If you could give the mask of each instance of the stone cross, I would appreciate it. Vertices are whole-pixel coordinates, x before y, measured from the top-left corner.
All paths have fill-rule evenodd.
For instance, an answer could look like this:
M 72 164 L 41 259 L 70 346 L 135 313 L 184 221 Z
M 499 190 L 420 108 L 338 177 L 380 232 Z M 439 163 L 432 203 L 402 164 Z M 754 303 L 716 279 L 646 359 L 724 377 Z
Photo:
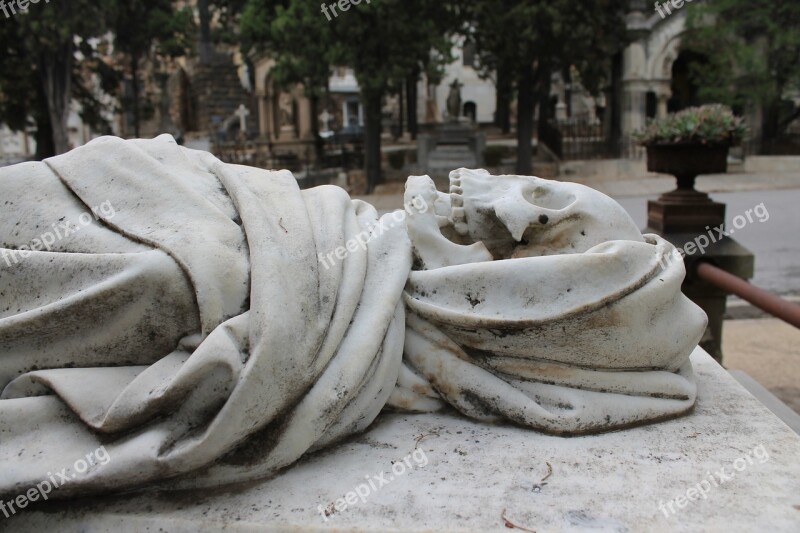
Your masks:
M 239 117 L 240 125 L 240 131 L 245 134 L 247 130 L 246 123 L 246 118 L 250 115 L 250 111 L 243 105 L 245 104 L 241 104 L 237 110 L 234 114 Z

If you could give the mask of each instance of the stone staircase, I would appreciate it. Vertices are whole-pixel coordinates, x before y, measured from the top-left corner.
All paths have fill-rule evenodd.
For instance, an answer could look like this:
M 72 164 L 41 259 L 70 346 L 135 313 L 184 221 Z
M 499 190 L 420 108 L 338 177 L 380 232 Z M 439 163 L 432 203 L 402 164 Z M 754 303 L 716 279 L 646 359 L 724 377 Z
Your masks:
M 235 112 L 242 103 L 249 109 L 250 113 L 247 123 L 248 134 L 257 134 L 257 111 L 254 107 L 252 95 L 247 92 L 242 85 L 235 65 L 230 55 L 218 53 L 208 63 L 196 65 L 191 76 L 191 95 L 194 106 L 197 130 L 211 133 L 225 129 L 225 122 L 234 118 L 238 129 L 238 120 L 234 116 Z
M 427 173 L 432 174 L 448 176 L 450 171 L 461 167 L 474 168 L 477 166 L 477 161 L 476 156 L 470 148 L 466 145 L 438 145 L 429 155 L 427 167 Z

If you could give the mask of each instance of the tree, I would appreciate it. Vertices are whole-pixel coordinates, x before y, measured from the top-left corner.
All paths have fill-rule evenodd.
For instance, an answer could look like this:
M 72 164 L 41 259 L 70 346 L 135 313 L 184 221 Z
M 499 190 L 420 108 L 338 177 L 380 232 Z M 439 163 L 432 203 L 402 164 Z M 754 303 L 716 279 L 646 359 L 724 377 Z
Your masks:
M 582 86 L 593 92 L 610 77 L 612 56 L 624 47 L 626 2 L 616 2 L 611 0 L 476 0 L 469 4 L 469 15 L 472 22 L 471 34 L 482 57 L 489 57 L 500 73 L 508 73 L 511 80 L 502 79 L 501 92 L 507 92 L 512 84 L 517 87 L 517 171 L 521 174 L 531 174 L 533 119 L 535 108 L 538 103 L 540 127 L 549 119 L 549 93 L 553 74 L 561 72 L 566 75 L 572 68 L 580 73 Z
M 28 117 L 36 121 L 37 139 L 37 155 L 45 156 L 66 152 L 69 148 L 67 125 L 73 93 L 73 84 L 76 68 L 75 51 L 89 40 L 103 34 L 102 13 L 109 0 L 75 0 L 47 4 L 29 5 L 27 12 L 20 12 L 16 16 L 0 25 L 0 39 L 4 48 L 0 51 L 0 72 L 2 100 L 6 102 L 2 119 L 15 129 L 24 129 Z M 17 80 L 21 85 L 9 84 L 5 80 Z M 46 136 L 49 130 L 51 139 L 48 143 Z
M 800 31 L 800 2 L 777 2 L 770 0 L 717 0 L 696 5 L 687 14 L 687 32 L 683 41 L 684 48 L 704 55 L 708 61 L 700 68 L 695 68 L 689 73 L 700 88 L 700 96 L 705 100 L 722 102 L 737 108 L 760 107 L 763 112 L 762 140 L 771 141 L 783 134 L 790 123 L 800 117 L 800 108 L 784 97 L 800 88 Z
M 284 77 L 291 71 L 295 78 L 302 78 L 312 87 L 321 85 L 322 71 L 326 87 L 328 65 L 348 66 L 354 69 L 365 110 L 365 162 L 368 187 L 371 191 L 381 178 L 381 152 L 382 102 L 389 89 L 408 82 L 409 76 L 419 75 L 435 57 L 449 57 L 451 44 L 446 35 L 447 31 L 454 28 L 458 19 L 458 3 L 423 0 L 373 0 L 369 3 L 346 3 L 347 9 L 338 11 L 326 5 L 328 16 L 318 6 L 302 0 L 267 3 L 260 0 L 250 0 L 242 18 L 243 35 L 255 35 L 277 60 Z M 251 33 L 249 27 L 258 30 Z
M 104 60 L 96 46 L 111 28 L 117 47 L 125 53 L 133 70 L 138 69 L 139 59 L 154 51 L 168 55 L 178 55 L 186 49 L 184 29 L 191 17 L 190 11 L 174 12 L 170 0 L 72 0 L 47 4 L 29 5 L 27 12 L 22 12 L 0 25 L 0 120 L 18 131 L 32 127 L 36 129 L 37 160 L 70 150 L 67 122 L 73 100 L 81 103 L 81 117 L 90 125 L 106 129 L 101 113 L 105 106 L 97 99 L 98 91 L 119 96 L 121 75 L 114 65 Z M 138 115 L 139 97 L 134 99 L 135 115 Z M 90 82 L 94 77 L 99 83 Z
M 33 127 L 37 148 L 36 159 L 41 159 L 55 154 L 52 129 L 50 124 L 46 101 L 37 68 L 32 68 L 25 48 L 18 46 L 20 42 L 24 42 L 24 35 L 21 25 L 6 23 L 0 30 L 0 120 L 14 131 L 27 131 Z
M 419 0 L 374 0 L 369 4 L 361 3 L 331 22 L 333 36 L 332 63 L 352 66 L 358 81 L 366 113 L 365 150 L 367 180 L 370 191 L 381 179 L 381 144 L 382 100 L 388 89 L 401 83 L 414 73 L 429 68 L 431 64 L 451 59 L 450 51 L 452 45 L 449 34 L 458 28 L 462 20 L 459 2 Z
M 172 0 L 118 0 L 109 5 L 107 15 L 108 29 L 114 34 L 113 40 L 116 50 L 124 54 L 128 64 L 128 68 L 132 81 L 132 94 L 130 98 L 122 96 L 123 109 L 130 109 L 133 115 L 134 135 L 140 137 L 140 111 L 142 102 L 140 87 L 140 68 L 143 60 L 152 60 L 158 57 L 174 58 L 186 55 L 191 48 L 194 31 L 193 14 L 188 7 L 175 12 Z
M 315 4 L 307 2 L 265 2 L 261 0 L 254 0 L 247 3 L 241 17 L 242 47 L 246 54 L 252 50 L 270 53 L 276 61 L 271 73 L 276 84 L 284 87 L 297 83 L 302 84 L 304 92 L 310 103 L 311 124 L 318 160 L 322 155 L 323 145 L 318 129 L 319 101 L 326 94 L 330 72 L 330 62 L 329 44 L 332 38 L 329 25 Z

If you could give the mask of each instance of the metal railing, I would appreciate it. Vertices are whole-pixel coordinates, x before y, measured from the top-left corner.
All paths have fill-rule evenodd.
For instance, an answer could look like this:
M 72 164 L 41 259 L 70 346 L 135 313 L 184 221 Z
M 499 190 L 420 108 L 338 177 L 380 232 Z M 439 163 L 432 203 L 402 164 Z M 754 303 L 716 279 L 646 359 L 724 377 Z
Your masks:
M 743 279 L 723 270 L 707 261 L 699 261 L 695 267 L 695 274 L 698 278 L 727 292 L 735 295 L 747 301 L 753 305 L 774 316 L 800 329 L 800 305 L 794 304 L 749 283 Z

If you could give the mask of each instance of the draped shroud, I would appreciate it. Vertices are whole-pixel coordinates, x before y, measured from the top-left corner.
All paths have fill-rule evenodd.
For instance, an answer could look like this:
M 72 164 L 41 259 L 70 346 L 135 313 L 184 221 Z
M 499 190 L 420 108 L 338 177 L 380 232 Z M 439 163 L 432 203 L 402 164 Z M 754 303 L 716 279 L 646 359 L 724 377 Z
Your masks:
M 171 478 L 169 488 L 187 488 L 263 477 L 297 460 L 300 456 L 367 427 L 382 409 L 396 382 L 402 356 L 404 317 L 401 295 L 411 264 L 410 245 L 403 226 L 389 224 L 364 247 L 352 247 L 343 259 L 323 267 L 317 257 L 343 246 L 379 221 L 374 208 L 329 185 L 302 192 L 289 171 L 274 172 L 221 163 L 208 154 L 180 148 L 169 136 L 147 141 L 128 141 L 107 137 L 47 161 L 0 171 L 0 186 L 12 196 L 26 187 L 50 192 L 25 205 L 26 194 L 18 194 L 19 211 L 1 215 L 3 237 L 19 220 L 44 206 L 79 200 L 84 211 L 109 201 L 115 212 L 78 245 L 97 249 L 32 252 L 28 258 L 0 268 L 0 294 L 31 302 L 27 309 L 13 309 L 0 316 L 0 376 L 6 377 L 0 402 L 0 494 L 19 494 L 103 445 L 111 459 L 62 485 L 51 497 L 125 488 Z M 147 353 L 148 343 L 137 342 L 133 351 L 112 337 L 129 334 L 131 329 L 163 348 L 165 336 L 174 343 L 167 353 Z M 37 328 L 46 329 L 47 349 L 19 358 L 18 353 L 36 341 Z M 59 219 L 59 212 L 47 208 L 37 214 L 45 227 Z M 70 327 L 85 330 L 78 339 L 69 332 Z M 151 364 L 125 364 L 143 359 Z
M 608 241 L 581 253 L 475 263 L 411 272 L 404 296 L 408 311 L 403 374 L 414 378 L 401 381 L 389 401 L 401 407 L 423 411 L 438 407 L 430 402 L 443 400 L 471 418 L 492 422 L 509 421 L 552 434 L 574 435 L 612 430 L 677 416 L 692 410 L 696 399 L 696 384 L 689 357 L 705 330 L 706 316 L 679 290 L 685 273 L 682 261 L 673 259 L 673 246 L 656 235 L 646 235 L 646 242 Z
M 451 406 L 468 416 L 488 422 L 510 422 L 550 433 L 568 435 L 610 430 L 681 415 L 693 407 L 697 393 L 689 357 L 704 331 L 706 316 L 679 291 L 685 273 L 682 262 L 672 260 L 674 247 L 659 237 L 605 242 L 582 253 L 508 259 L 412 271 L 413 250 L 404 224 L 331 185 L 302 191 L 291 174 L 222 163 L 209 154 L 179 147 L 169 135 L 147 140 L 96 139 L 85 146 L 49 160 L 0 169 L 0 257 L 5 258 L 45 231 L 90 212 L 94 222 L 56 240 L 50 247 L 0 264 L 0 497 L 20 494 L 103 446 L 111 460 L 78 473 L 50 494 L 51 499 L 154 484 L 165 489 L 200 488 L 267 477 L 312 452 L 367 428 L 384 407 L 427 413 Z

